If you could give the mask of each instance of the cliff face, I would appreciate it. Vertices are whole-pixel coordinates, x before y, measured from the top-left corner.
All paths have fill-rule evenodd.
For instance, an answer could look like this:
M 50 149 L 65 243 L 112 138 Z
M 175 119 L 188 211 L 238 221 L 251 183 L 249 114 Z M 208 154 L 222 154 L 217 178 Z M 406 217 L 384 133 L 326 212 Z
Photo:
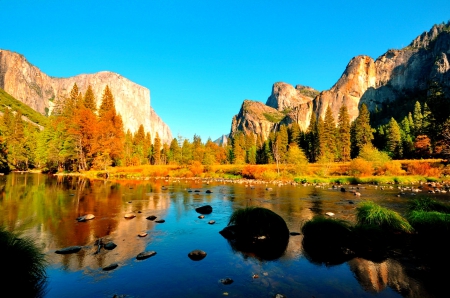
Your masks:
M 45 115 L 50 114 L 56 100 L 66 98 L 75 83 L 81 92 L 85 92 L 90 83 L 92 87 L 99 107 L 102 95 L 105 85 L 109 85 L 115 100 L 116 109 L 122 116 L 125 130 L 129 129 L 132 133 L 136 131 L 141 123 L 144 127 L 145 131 L 150 132 L 153 138 L 158 133 L 162 140 L 167 143 L 171 141 L 172 137 L 170 129 L 161 119 L 150 106 L 150 91 L 146 88 L 134 83 L 118 74 L 105 71 L 92 74 L 84 74 L 68 78 L 57 78 L 51 77 L 42 72 L 36 67 L 30 64 L 22 55 L 8 51 L 0 50 L 0 87 L 17 99 L 31 107 L 35 110 Z
M 272 92 L 265 105 L 282 112 L 286 116 L 281 120 L 280 124 L 298 123 L 302 130 L 306 130 L 309 125 L 310 117 L 313 112 L 319 117 L 323 118 L 327 107 L 331 109 L 336 120 L 340 109 L 345 104 L 348 109 L 351 122 L 358 116 L 361 104 L 366 104 L 371 112 L 389 102 L 394 106 L 402 100 L 408 100 L 408 95 L 419 92 L 426 93 L 431 81 L 439 82 L 444 89 L 450 90 L 450 22 L 446 24 L 435 25 L 429 32 L 425 32 L 412 41 L 410 45 L 400 50 L 389 50 L 384 54 L 374 61 L 370 56 L 357 56 L 350 61 L 341 77 L 332 88 L 320 93 L 311 88 L 298 85 L 296 88 L 288 84 L 279 82 L 273 85 Z M 241 123 L 244 114 L 240 113 L 233 118 L 232 132 L 236 127 L 235 123 Z M 258 125 L 247 126 L 247 130 Z

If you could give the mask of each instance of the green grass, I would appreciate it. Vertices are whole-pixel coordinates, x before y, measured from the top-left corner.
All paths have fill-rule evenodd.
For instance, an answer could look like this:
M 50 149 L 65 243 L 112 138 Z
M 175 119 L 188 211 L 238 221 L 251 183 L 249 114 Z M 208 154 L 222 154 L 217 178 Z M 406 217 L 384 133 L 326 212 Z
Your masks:
M 414 228 L 420 231 L 428 231 L 440 233 L 448 233 L 450 230 L 450 214 L 447 214 L 435 211 L 413 211 L 409 214 L 408 219 L 409 221 Z
M 15 297 L 37 297 L 45 295 L 46 275 L 45 269 L 46 265 L 45 256 L 37 246 L 32 239 L 22 237 L 17 233 L 6 231 L 4 227 L 0 227 L 0 258 L 2 266 L 6 271 L 2 278 L 2 284 L 10 287 L 14 284 L 19 283 L 19 286 L 14 288 L 13 292 Z
M 263 113 L 263 116 L 269 121 L 273 123 L 277 123 L 279 122 L 285 117 L 284 114 L 280 113 L 281 114 L 269 113 Z
M 7 107 L 11 108 L 14 111 L 20 111 L 23 116 L 27 117 L 31 121 L 44 127 L 47 123 L 47 119 L 45 116 L 34 110 L 30 107 L 16 99 L 2 89 L 0 87 L 0 112 L 4 112 Z
M 411 212 L 416 211 L 432 212 L 433 211 L 450 214 L 450 206 L 446 204 L 439 202 L 428 197 L 424 197 L 426 198 L 421 198 L 413 200 L 414 201 L 409 202 L 409 209 Z
M 368 225 L 379 226 L 384 230 L 405 232 L 406 233 L 410 233 L 414 230 L 407 220 L 400 215 L 396 212 L 380 206 L 371 201 L 366 201 L 358 205 L 356 214 L 357 220 L 358 225 Z

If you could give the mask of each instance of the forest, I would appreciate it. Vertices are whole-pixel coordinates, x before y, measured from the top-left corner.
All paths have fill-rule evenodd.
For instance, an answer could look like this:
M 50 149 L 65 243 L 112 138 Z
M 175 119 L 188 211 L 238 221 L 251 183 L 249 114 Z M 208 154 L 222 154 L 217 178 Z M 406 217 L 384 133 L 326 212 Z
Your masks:
M 21 111 L 10 107 L 5 109 L 0 119 L 0 172 L 7 172 L 13 170 L 25 171 L 35 169 L 45 172 L 80 172 L 90 170 L 104 170 L 111 166 L 168 165 L 188 166 L 194 163 L 205 165 L 230 164 L 245 165 L 267 164 L 300 166 L 310 163 L 351 162 L 356 170 L 364 168 L 364 161 L 439 158 L 446 158 L 450 152 L 450 100 L 439 83 L 432 83 L 425 97 L 420 101 L 416 101 L 412 109 L 399 119 L 392 117 L 387 123 L 379 124 L 380 121 L 371 121 L 371 115 L 365 104 L 361 105 L 358 117 L 351 123 L 346 106 L 342 106 L 336 120 L 329 106 L 323 120 L 312 113 L 310 124 L 306 131 L 302 131 L 297 123 L 293 123 L 288 126 L 282 125 L 265 140 L 260 136 L 250 133 L 239 132 L 231 136 L 227 145 L 221 146 L 209 139 L 205 142 L 196 134 L 191 140 L 180 135 L 168 144 L 163 143 L 157 133 L 153 136 L 141 126 L 135 133 L 124 131 L 121 115 L 115 108 L 113 95 L 107 85 L 104 89 L 100 106 L 96 107 L 96 100 L 91 87 L 81 91 L 75 83 L 67 99 L 57 100 L 46 122 L 39 125 L 30 121 L 25 121 Z M 380 118 L 376 109 L 374 119 Z M 390 113 L 398 115 L 402 113 Z

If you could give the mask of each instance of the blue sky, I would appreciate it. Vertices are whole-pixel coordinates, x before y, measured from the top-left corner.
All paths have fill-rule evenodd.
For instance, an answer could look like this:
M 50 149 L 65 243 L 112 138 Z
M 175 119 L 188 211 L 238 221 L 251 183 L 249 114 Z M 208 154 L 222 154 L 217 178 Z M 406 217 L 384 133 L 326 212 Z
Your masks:
M 250 99 L 265 102 L 271 91 L 272 84 L 279 81 L 310 86 L 321 91 L 328 89 L 338 80 L 351 58 L 363 54 L 376 58 L 389 49 L 406 47 L 415 37 L 428 30 L 435 24 L 450 21 L 450 0 L 422 1 L 383 1 L 248 1 L 218 0 L 204 1 L 136 0 L 56 1 L 0 0 L 0 17 L 1 23 L 0 48 L 19 52 L 48 75 L 62 77 L 107 70 L 116 72 L 137 83 L 151 89 L 151 106 L 170 127 L 174 136 L 180 135 L 190 138 L 197 133 L 205 142 L 209 136 L 214 139 L 230 131 L 232 116 L 237 114 L 244 99 Z

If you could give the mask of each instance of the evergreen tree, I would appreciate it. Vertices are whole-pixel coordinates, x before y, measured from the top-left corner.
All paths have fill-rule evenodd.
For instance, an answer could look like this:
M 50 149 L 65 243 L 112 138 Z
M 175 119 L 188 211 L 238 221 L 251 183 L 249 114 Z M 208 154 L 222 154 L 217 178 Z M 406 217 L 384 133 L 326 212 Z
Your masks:
M 242 132 L 237 132 L 232 139 L 233 160 L 233 164 L 245 164 L 246 153 L 245 146 L 245 138 Z
M 193 144 L 193 160 L 201 163 L 203 160 L 204 151 L 204 147 L 201 140 L 201 137 L 195 134 L 194 133 L 193 141 L 192 146 Z
M 423 134 L 423 128 L 422 130 L 423 122 L 423 116 L 421 106 L 419 102 L 417 101 L 416 100 L 414 107 L 413 115 L 414 127 L 414 132 L 415 136 L 417 136 Z
M 315 113 L 311 113 L 310 123 L 306 133 L 307 147 L 307 151 L 306 149 L 307 156 L 310 162 L 315 162 L 317 161 L 320 154 L 320 146 L 319 131 L 319 127 L 317 119 Z
M 401 130 L 398 124 L 394 118 L 391 118 L 388 125 L 387 144 L 387 149 L 390 154 L 395 158 L 402 158 Z
M 181 149 L 178 142 L 176 138 L 175 138 L 171 141 L 170 148 L 170 155 L 169 163 L 178 164 L 182 163 L 181 162 Z
M 335 120 L 332 113 L 330 106 L 328 106 L 326 110 L 325 116 L 323 124 L 323 132 L 320 136 L 321 144 L 321 155 L 325 154 L 334 157 L 336 156 L 337 147 L 336 138 L 336 129 Z
M 345 162 L 350 160 L 351 141 L 350 130 L 350 121 L 348 111 L 346 105 L 342 105 L 339 111 L 338 122 L 337 128 L 338 132 L 337 142 L 338 146 L 338 155 L 341 160 Z
M 297 122 L 293 122 L 289 128 L 288 133 L 289 137 L 288 142 L 289 144 L 296 143 L 299 147 L 300 145 L 300 136 L 301 132 L 299 124 Z
M 113 111 L 115 115 L 116 112 L 115 107 L 114 98 L 108 85 L 107 84 L 103 92 L 101 104 L 99 108 L 99 116 L 100 118 L 104 117 L 105 113 Z
M 95 113 L 97 109 L 95 96 L 93 91 L 91 85 L 89 85 L 85 93 L 84 98 L 84 106 L 89 109 L 93 112 Z
M 193 155 L 192 157 L 193 151 L 192 144 L 190 143 L 188 139 L 184 139 L 183 143 L 182 144 L 182 163 L 186 165 L 188 164 L 192 161 Z
M 352 157 L 357 157 L 360 151 L 364 146 L 368 144 L 372 144 L 373 136 L 372 129 L 370 125 L 370 114 L 365 104 L 362 104 L 360 108 L 358 117 L 353 122 L 351 126 L 351 133 L 352 153 Z
M 289 142 L 288 131 L 287 127 L 285 125 L 281 125 L 278 133 L 277 134 L 277 138 L 279 143 L 279 148 L 278 148 L 280 156 L 280 160 L 278 160 L 282 163 L 285 163 L 287 159 L 287 154 Z
M 159 137 L 159 135 L 157 131 L 154 139 L 153 146 L 153 156 L 152 161 L 153 159 L 153 164 L 157 165 L 161 164 L 161 140 Z

